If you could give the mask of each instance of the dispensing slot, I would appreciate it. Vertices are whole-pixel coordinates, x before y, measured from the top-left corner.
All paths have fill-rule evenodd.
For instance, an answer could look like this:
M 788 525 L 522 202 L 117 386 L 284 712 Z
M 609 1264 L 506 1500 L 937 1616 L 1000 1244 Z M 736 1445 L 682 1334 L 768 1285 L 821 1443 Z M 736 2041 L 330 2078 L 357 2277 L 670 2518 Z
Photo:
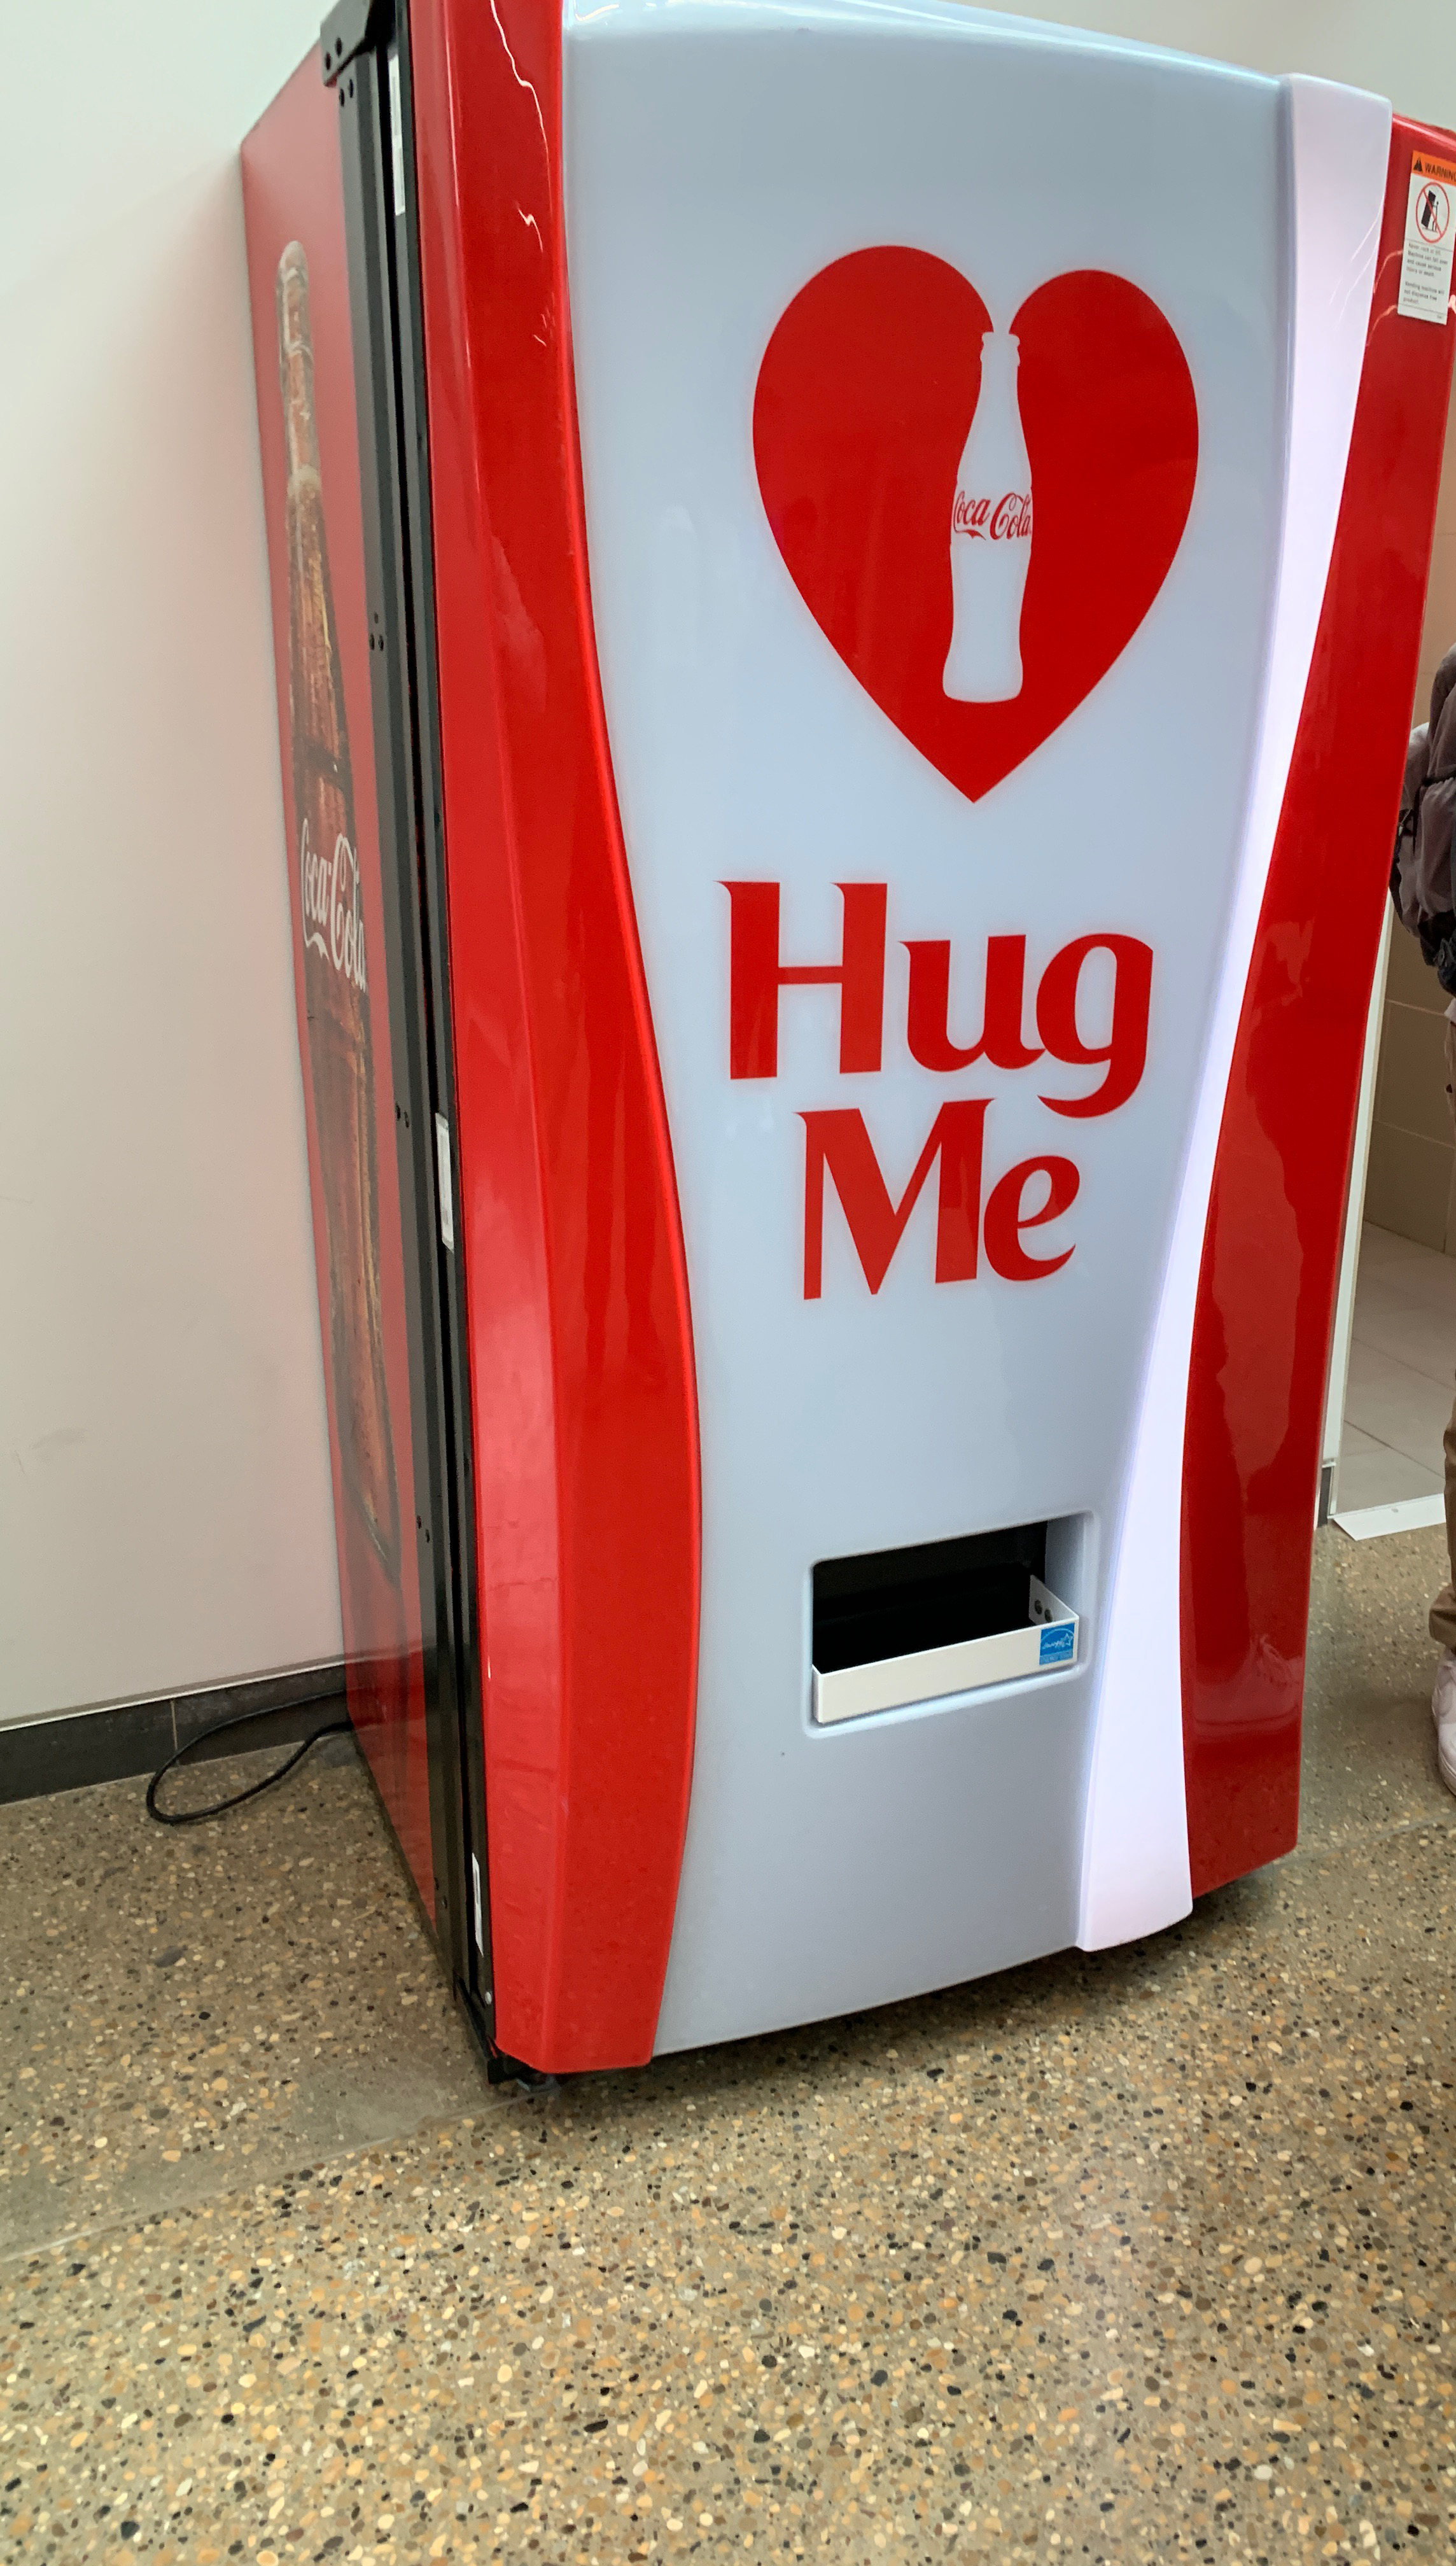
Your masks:
M 1049 1529 L 1060 1557 L 1068 1554 L 1065 1525 L 1043 1521 L 926 1545 L 818 1563 L 814 1571 L 812 1672 L 813 1718 L 823 1725 L 1054 1670 L 1076 1664 L 1080 1616 L 1045 1583 Z

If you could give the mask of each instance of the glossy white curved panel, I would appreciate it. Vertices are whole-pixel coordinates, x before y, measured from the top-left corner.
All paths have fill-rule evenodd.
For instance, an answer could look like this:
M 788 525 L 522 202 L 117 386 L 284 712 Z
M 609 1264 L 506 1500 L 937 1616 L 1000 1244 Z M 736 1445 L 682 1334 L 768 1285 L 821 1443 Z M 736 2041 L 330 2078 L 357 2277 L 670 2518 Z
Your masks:
M 567 17 L 566 135 L 570 272 L 593 597 L 607 712 L 679 1181 L 693 1310 L 703 1449 L 704 1583 L 698 1745 L 682 1887 L 658 2042 L 665 2049 L 881 2001 L 1100 1933 L 1121 1882 L 1138 1930 L 1187 1905 L 1175 1611 L 1184 1238 L 1200 1231 L 1198 1136 L 1217 1127 L 1228 1048 L 1293 721 L 1267 695 L 1271 665 L 1298 710 L 1300 648 L 1284 498 L 1288 454 L 1304 455 L 1290 399 L 1290 100 L 1274 82 L 948 7 L 627 4 Z M 1150 301 L 1182 351 L 1198 406 L 1198 469 L 1185 531 L 1146 616 L 1099 682 L 994 786 L 971 799 L 870 696 L 792 577 L 759 488 L 752 423 L 760 365 L 789 306 L 835 261 L 895 245 L 974 286 L 997 332 L 1068 271 L 1110 274 Z M 1047 1575 L 1083 1618 L 1079 1663 L 1067 1672 L 815 1731 L 809 1704 L 809 1580 L 816 1560 L 1071 1516 L 1087 1522 L 1080 1560 Z M 990 939 L 1026 936 L 1031 990 L 1075 939 L 1114 934 L 1153 951 L 1146 1072 L 1117 1112 L 1068 1121 L 1041 1100 L 1086 1095 L 1100 1073 L 1067 1066 L 928 1071 L 907 1045 L 909 944 L 949 939 L 955 1038 L 972 1041 Z M 983 1237 L 975 1277 L 932 1168 L 872 1293 L 828 1171 L 818 1292 L 805 1293 L 815 1117 L 858 1115 L 892 1205 L 944 1111 L 985 1102 L 982 1205 L 1013 1163 L 1057 1154 L 1077 1168 L 1077 1198 L 1043 1236 L 1071 1259 L 1034 1281 L 1014 1279 L 1016 1239 Z M 783 961 L 825 965 L 840 956 L 846 883 L 886 889 L 882 1065 L 842 1071 L 839 990 L 792 984 L 779 994 L 776 1075 L 731 1076 L 728 882 L 778 885 Z M 949 582 L 953 489 L 931 545 L 903 577 Z M 845 421 L 826 406 L 804 428 L 810 454 L 832 455 Z M 1140 1645 L 1124 1561 L 1152 1614 Z
M 1104 1677 L 1107 1705 L 1096 1726 L 1089 1788 L 1079 1942 L 1090 1948 L 1133 1938 L 1186 1913 L 1191 1903 L 1184 1789 L 1179 1633 L 1179 1581 L 1184 1425 L 1196 1297 L 1218 1137 L 1244 993 L 1332 554 L 1365 344 L 1389 152 L 1390 111 L 1385 102 L 1329 84 L 1300 78 L 1285 84 L 1295 282 L 1287 502 L 1280 543 L 1278 595 L 1264 672 L 1263 718 L 1233 900 L 1138 1419 L 1108 1598 Z

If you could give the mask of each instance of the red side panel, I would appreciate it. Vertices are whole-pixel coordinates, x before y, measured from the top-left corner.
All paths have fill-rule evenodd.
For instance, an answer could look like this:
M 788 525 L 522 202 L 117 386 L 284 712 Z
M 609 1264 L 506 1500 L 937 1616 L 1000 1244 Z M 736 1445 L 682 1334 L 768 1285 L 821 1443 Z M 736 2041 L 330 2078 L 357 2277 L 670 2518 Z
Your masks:
M 1452 151 L 1451 137 L 1396 122 L 1367 346 L 1332 565 L 1246 992 L 1216 1162 L 1195 1319 L 1186 1431 L 1182 1560 L 1184 1743 L 1192 1888 L 1197 1895 L 1271 1860 L 1296 1842 L 1308 1598 L 1324 1396 L 1363 1035 L 1410 722 L 1456 333 L 1395 313 L 1412 150 Z
M 418 0 L 411 17 L 428 393 L 451 968 L 476 1459 L 496 2036 L 507 2053 L 562 2072 L 643 2060 L 651 2054 L 673 1920 L 691 1769 L 699 1582 L 699 1510 L 695 1397 L 684 1259 L 666 1125 L 600 697 L 587 570 L 563 237 L 560 10 L 551 0 Z
M 279 705 L 294 960 L 334 1481 L 343 1624 L 351 1714 L 426 1912 L 434 1911 L 419 1595 L 414 1541 L 408 1361 L 373 752 L 356 402 L 337 98 L 323 86 L 317 52 L 306 61 L 243 145 L 243 183 Z M 293 707 L 290 587 L 299 567 L 290 539 L 277 285 L 281 255 L 295 242 L 305 251 L 323 531 L 312 558 L 324 553 L 333 648 L 319 646 L 302 691 L 327 698 L 340 735 L 333 789 L 350 793 L 365 957 L 348 991 L 355 1048 L 344 1067 L 321 1041 L 318 973 L 334 969 L 332 923 L 350 923 L 336 897 L 340 865 L 330 867 L 332 910 L 306 946 Z M 370 1506 L 361 1505 L 362 1474 L 350 1427 L 365 1402 L 355 1372 L 367 1372 L 372 1414 Z M 340 1238 L 364 1242 L 349 1273 L 341 1272 Z M 347 1297 L 354 1284 L 367 1305 L 364 1320 Z

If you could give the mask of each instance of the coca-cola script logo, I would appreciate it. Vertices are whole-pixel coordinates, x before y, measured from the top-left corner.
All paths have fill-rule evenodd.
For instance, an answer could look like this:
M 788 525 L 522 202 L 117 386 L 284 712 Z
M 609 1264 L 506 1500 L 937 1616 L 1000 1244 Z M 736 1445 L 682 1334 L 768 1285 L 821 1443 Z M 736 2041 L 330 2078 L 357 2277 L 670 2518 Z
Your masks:
M 307 816 L 301 831 L 301 870 L 304 942 L 363 992 L 366 989 L 364 922 L 362 908 L 360 870 L 356 853 L 343 831 L 337 836 L 332 859 L 322 857 L 312 848 Z
M 949 264 L 917 249 L 887 246 L 854 252 L 819 272 L 792 301 L 773 333 L 760 369 L 754 407 L 754 450 L 764 507 L 790 576 L 824 636 L 881 711 L 953 785 L 978 800 L 1036 750 L 1090 694 L 1124 649 L 1156 599 L 1180 545 L 1196 478 L 1199 420 L 1191 376 L 1178 339 L 1158 307 L 1130 281 L 1096 270 L 1064 274 L 1038 287 L 1008 325 L 1020 344 L 1017 392 L 1037 518 L 1019 630 L 1023 682 L 1007 701 L 956 700 L 943 683 L 953 625 L 949 538 L 962 452 L 978 401 L 988 309 L 972 284 Z M 1018 498 L 992 491 L 991 517 Z
M 989 496 L 972 497 L 957 487 L 951 518 L 952 531 L 964 533 L 975 539 L 1004 540 L 1030 538 L 1033 530 L 1032 494 L 1007 493 L 994 502 Z

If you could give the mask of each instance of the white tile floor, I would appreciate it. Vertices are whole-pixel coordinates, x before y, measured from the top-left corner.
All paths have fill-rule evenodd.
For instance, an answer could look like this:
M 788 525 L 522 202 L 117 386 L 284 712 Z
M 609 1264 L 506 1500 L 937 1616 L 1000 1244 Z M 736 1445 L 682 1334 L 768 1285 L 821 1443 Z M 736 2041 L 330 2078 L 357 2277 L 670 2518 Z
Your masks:
M 1363 1226 L 1335 1502 L 1341 1514 L 1407 1499 L 1437 1496 L 1443 1487 L 1442 1437 L 1452 1410 L 1456 1355 L 1456 1260 L 1367 1224 Z

